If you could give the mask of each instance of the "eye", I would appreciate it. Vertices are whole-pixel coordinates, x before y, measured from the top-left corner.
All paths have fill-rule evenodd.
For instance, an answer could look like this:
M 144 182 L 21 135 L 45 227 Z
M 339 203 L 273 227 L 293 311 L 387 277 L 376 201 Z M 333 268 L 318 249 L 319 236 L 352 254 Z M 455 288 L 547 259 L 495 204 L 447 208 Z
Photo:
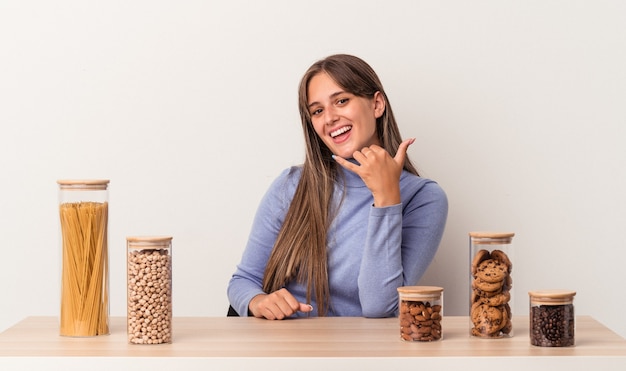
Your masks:
M 311 112 L 310 113 L 311 116 L 315 116 L 320 114 L 323 111 L 321 110 L 323 109 L 319 108 L 315 110 L 314 110 Z
M 343 105 L 347 103 L 349 100 L 349 98 L 341 98 L 337 100 L 337 104 L 339 105 Z

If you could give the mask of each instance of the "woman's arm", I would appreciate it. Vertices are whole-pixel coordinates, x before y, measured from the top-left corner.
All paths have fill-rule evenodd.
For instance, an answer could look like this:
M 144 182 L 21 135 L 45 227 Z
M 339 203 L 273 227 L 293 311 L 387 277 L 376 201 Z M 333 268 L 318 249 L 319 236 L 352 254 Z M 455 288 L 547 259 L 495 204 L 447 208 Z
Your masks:
M 369 217 L 365 247 L 358 278 L 359 294 L 363 315 L 367 317 L 382 317 L 395 315 L 397 307 L 397 287 L 416 284 L 432 260 L 438 248 L 446 222 L 448 206 L 446 196 L 442 189 L 434 182 L 422 179 L 413 184 L 419 189 L 411 189 L 411 182 L 402 187 L 401 179 L 407 149 L 415 140 L 409 139 L 401 143 L 394 158 L 380 146 L 374 145 L 355 152 L 353 157 L 360 164 L 354 164 L 340 157 L 335 156 L 335 160 L 343 167 L 359 175 L 371 192 L 374 200 Z
M 442 237 L 447 217 L 448 206 L 446 194 L 436 182 L 422 180 L 422 182 L 410 182 L 402 188 L 402 204 L 381 208 L 371 208 L 365 248 L 359 274 L 358 285 L 363 315 L 367 317 L 383 317 L 396 315 L 398 301 L 397 287 L 416 284 L 428 267 L 435 255 Z
M 295 188 L 293 180 L 298 178 L 295 174 L 298 168 L 292 168 L 283 172 L 273 183 L 264 196 L 256 212 L 248 242 L 243 254 L 242 259 L 229 283 L 227 291 L 230 303 L 237 312 L 242 316 L 252 315 L 269 319 L 282 319 L 290 316 L 297 312 L 309 312 L 313 310 L 312 306 L 299 302 L 289 291 L 284 288 L 268 294 L 262 290 L 262 283 L 265 268 L 278 234 L 283 223 L 286 212 Z
M 230 280 L 227 290 L 227 294 L 231 305 L 242 316 L 247 316 L 249 303 L 256 295 L 265 294 L 262 289 L 262 282 L 265 268 L 277 236 L 282 225 L 288 204 L 286 197 L 289 197 L 286 186 L 290 172 L 289 168 L 283 172 L 270 186 L 263 197 L 255 214 L 247 243 L 240 262 Z

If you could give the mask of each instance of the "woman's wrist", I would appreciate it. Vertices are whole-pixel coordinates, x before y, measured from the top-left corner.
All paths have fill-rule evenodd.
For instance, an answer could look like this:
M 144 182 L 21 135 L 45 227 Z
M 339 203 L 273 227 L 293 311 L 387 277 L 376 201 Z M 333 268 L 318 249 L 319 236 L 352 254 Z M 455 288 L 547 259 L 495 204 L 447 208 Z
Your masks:
M 373 194 L 374 200 L 373 207 L 385 207 L 395 205 L 401 203 L 400 191 L 398 190 L 394 192 L 387 192 L 384 194 Z
M 258 294 L 251 299 L 248 305 L 248 312 L 249 316 L 252 316 L 256 317 L 255 311 L 258 305 L 258 302 L 267 294 Z

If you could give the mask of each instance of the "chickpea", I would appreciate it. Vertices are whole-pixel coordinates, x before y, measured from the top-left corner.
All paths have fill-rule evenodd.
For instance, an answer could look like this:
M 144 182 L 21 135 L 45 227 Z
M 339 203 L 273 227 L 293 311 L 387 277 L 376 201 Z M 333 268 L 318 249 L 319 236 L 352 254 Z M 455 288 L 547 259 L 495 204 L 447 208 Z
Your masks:
M 128 332 L 129 342 L 135 344 L 159 344 L 171 342 L 171 283 L 171 257 L 167 250 L 151 249 L 135 250 L 128 253 Z

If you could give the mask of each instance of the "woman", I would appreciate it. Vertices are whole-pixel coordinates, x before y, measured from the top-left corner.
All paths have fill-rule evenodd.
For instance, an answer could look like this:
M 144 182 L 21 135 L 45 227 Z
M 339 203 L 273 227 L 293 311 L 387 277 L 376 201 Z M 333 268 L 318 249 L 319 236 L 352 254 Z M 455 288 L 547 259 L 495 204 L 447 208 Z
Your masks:
M 398 306 L 397 287 L 416 284 L 434 257 L 443 234 L 448 208 L 446 195 L 437 183 L 419 176 L 405 152 L 415 139 L 402 141 L 390 104 L 377 75 L 367 63 L 356 57 L 342 54 L 330 56 L 312 65 L 302 78 L 299 89 L 299 108 L 305 137 L 306 155 L 303 165 L 286 169 L 273 183 L 263 198 L 256 214 L 246 248 L 228 287 L 228 296 L 232 307 L 239 314 L 271 319 L 310 315 L 384 317 L 396 315 Z

